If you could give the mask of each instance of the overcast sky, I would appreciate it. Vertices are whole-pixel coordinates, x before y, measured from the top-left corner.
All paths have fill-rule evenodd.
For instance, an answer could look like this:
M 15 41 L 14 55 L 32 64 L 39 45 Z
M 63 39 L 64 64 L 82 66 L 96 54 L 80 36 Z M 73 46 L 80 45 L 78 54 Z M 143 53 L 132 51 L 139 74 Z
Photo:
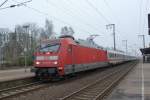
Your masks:
M 44 27 L 45 20 L 46 18 L 53 21 L 54 25 L 54 29 L 57 34 L 61 33 L 60 32 L 61 27 L 66 26 L 72 26 L 75 32 L 75 38 L 79 38 L 84 39 L 88 37 L 89 35 L 94 34 L 99 34 L 100 36 L 95 39 L 96 43 L 105 47 L 112 47 L 113 45 L 112 29 L 107 30 L 106 27 L 107 24 L 115 24 L 116 26 L 116 36 L 117 48 L 122 49 L 126 48 L 125 47 L 125 46 L 122 42 L 122 40 L 128 40 L 129 48 L 137 48 L 142 47 L 142 39 L 137 36 L 138 34 L 142 34 L 146 35 L 146 45 L 148 46 L 150 39 L 148 35 L 147 28 L 147 15 L 150 11 L 150 1 L 148 0 L 32 0 L 32 2 L 28 3 L 27 2 L 27 7 L 23 6 L 18 7 L 9 9 L 1 10 L 0 11 L 0 28 L 9 28 L 13 30 L 16 24 L 22 24 L 28 22 L 34 22 L 38 24 L 39 26 Z M 6 7 L 12 4 L 16 4 L 18 2 L 23 2 L 28 0 L 8 0 L 8 2 L 2 7 Z M 6 0 L 0 0 L 0 4 L 5 1 Z

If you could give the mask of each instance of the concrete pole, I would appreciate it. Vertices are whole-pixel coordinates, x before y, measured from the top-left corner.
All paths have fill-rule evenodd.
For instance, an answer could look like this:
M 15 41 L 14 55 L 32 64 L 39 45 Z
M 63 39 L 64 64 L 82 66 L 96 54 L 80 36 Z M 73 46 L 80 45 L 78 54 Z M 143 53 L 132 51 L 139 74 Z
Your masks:
M 143 44 L 143 48 L 145 48 L 145 35 L 139 35 L 137 36 L 142 37 Z
M 114 46 L 114 50 L 116 50 L 116 37 L 115 28 L 115 24 L 108 24 L 107 26 L 106 24 L 106 29 L 110 28 L 109 27 L 113 29 L 113 36 Z

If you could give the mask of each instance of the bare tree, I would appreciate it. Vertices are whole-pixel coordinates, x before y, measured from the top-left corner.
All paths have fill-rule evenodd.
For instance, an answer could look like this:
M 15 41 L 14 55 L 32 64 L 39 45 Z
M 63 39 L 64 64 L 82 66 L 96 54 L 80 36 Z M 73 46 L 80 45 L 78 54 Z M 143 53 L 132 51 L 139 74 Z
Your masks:
M 73 36 L 74 32 L 73 28 L 71 27 L 69 27 L 69 34 Z
M 17 42 L 17 38 L 16 33 L 9 33 L 9 40 L 7 44 L 6 42 L 3 48 L 4 54 L 4 60 L 8 62 L 6 63 L 11 63 L 12 65 L 16 65 L 18 61 L 18 59 L 22 51 L 21 45 Z
M 62 35 L 68 35 L 69 32 L 67 26 L 63 26 L 65 27 L 62 27 L 61 32 Z
M 74 32 L 75 31 L 71 28 L 73 27 L 69 27 L 65 26 L 61 28 L 61 34 L 64 35 L 69 35 L 73 36 Z
M 46 18 L 45 25 L 45 31 L 48 37 L 48 38 L 52 38 L 54 36 L 53 25 L 52 21 L 50 21 L 47 19 Z

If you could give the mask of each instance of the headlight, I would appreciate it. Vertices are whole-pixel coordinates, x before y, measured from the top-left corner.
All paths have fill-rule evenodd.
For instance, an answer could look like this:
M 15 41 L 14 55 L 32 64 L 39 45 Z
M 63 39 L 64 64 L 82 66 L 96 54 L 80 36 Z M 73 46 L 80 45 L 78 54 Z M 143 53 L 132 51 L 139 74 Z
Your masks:
M 58 56 L 49 56 L 49 60 L 58 60 Z
M 41 63 L 37 61 L 36 64 L 39 65 Z
M 59 63 L 56 61 L 53 62 L 55 65 Z

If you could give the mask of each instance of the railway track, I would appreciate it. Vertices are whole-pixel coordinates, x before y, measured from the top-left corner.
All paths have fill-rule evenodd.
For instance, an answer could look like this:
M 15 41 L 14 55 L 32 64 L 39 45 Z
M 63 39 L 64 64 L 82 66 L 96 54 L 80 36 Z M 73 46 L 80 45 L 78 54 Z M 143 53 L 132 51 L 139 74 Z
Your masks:
M 104 97 L 108 95 L 111 91 L 118 83 L 133 67 L 138 63 L 136 62 L 132 62 L 134 63 L 129 63 L 128 66 L 126 65 L 117 69 L 117 70 L 107 73 L 107 75 L 92 83 L 82 88 L 81 89 L 74 92 L 62 98 L 59 98 L 59 100 L 100 100 L 104 99 Z
M 0 90 L 0 100 L 1 100 L 14 96 L 22 94 L 28 92 L 33 91 L 37 89 L 43 88 L 46 84 L 40 84 L 43 82 L 40 81 L 35 82 L 27 83 L 25 84 L 13 87 Z
M 23 84 L 27 84 L 33 82 L 35 82 L 36 81 L 34 77 L 29 77 L 25 78 L 19 79 L 4 81 L 0 82 L 0 90 L 7 89 L 5 88 L 10 88 L 16 86 L 22 85 Z
M 130 64 L 125 64 L 125 66 L 128 65 L 130 65 L 128 69 L 125 67 L 114 67 L 114 69 L 104 72 L 103 77 L 104 75 L 104 77 L 91 84 L 90 84 L 79 90 L 73 93 L 68 95 L 63 98 L 60 98 L 60 100 L 91 100 L 98 100 L 92 98 L 101 98 L 105 96 L 106 94 L 106 92 L 110 91 L 110 88 L 117 82 L 111 81 L 118 79 L 118 82 L 123 76 L 121 74 L 125 75 L 127 73 L 123 73 L 123 71 L 127 72 L 132 68 L 132 64 L 134 67 L 135 63 L 128 63 Z M 0 100 L 2 100 L 8 98 L 13 97 L 33 91 L 44 88 L 55 85 L 57 86 L 58 85 L 69 81 L 70 79 L 68 80 L 60 81 L 56 83 L 55 82 L 50 84 L 43 84 L 43 82 L 41 81 L 34 81 L 13 87 L 11 87 L 3 89 L 0 90 Z M 120 76 L 120 78 L 117 77 Z M 113 71 L 116 70 L 115 72 Z M 106 79 L 108 78 L 109 80 Z M 121 66 L 123 66 L 122 64 Z M 83 76 L 85 76 L 84 74 Z M 111 86 L 110 84 L 111 82 Z M 101 94 L 103 95 L 100 95 Z

